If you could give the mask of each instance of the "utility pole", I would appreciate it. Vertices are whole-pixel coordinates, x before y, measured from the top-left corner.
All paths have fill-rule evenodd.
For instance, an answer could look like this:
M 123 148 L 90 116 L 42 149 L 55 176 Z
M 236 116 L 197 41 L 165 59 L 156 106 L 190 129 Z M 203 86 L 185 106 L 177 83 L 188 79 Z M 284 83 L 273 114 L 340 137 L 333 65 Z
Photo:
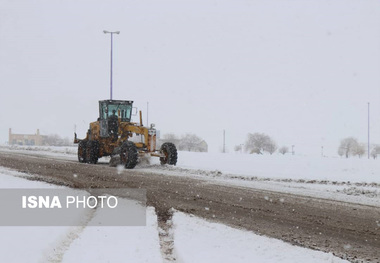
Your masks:
M 225 153 L 225 130 L 223 130 L 223 153 Z
M 323 153 L 324 148 L 325 147 L 321 146 L 321 156 L 324 157 L 324 151 Z
M 110 100 L 112 100 L 112 83 L 113 67 L 113 34 L 118 34 L 121 32 L 119 31 L 114 31 L 112 32 L 104 30 L 103 32 L 106 34 L 109 33 L 111 36 L 111 43 L 110 60 Z
M 370 104 L 368 101 L 368 159 L 370 159 Z

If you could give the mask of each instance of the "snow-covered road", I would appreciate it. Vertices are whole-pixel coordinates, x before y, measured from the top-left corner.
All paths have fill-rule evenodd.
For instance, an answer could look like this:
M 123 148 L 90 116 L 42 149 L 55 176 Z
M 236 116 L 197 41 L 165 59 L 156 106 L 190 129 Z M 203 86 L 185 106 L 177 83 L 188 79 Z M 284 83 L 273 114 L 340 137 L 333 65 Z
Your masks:
M 346 202 L 380 207 L 380 160 L 360 158 L 330 158 L 317 156 L 279 155 L 252 155 L 236 153 L 223 154 L 219 153 L 203 153 L 179 152 L 178 166 L 160 166 L 158 158 L 144 158 L 135 169 L 144 172 L 153 172 L 170 176 L 191 176 L 195 178 L 201 178 L 225 185 L 232 185 L 279 192 L 336 200 Z M 43 156 L 77 162 L 77 147 L 71 147 L 2 146 L 0 151 L 20 153 L 28 155 Z M 105 165 L 109 162 L 109 158 L 101 158 L 98 162 Z
M 62 226 L 58 227 L 30 226 L 19 227 L 1 226 L 0 231 L 0 262 L 94 262 L 169 262 L 173 261 L 182 263 L 195 262 L 221 263 L 226 262 L 315 262 L 336 262 L 346 262 L 330 254 L 307 249 L 291 245 L 274 239 L 256 235 L 250 232 L 233 228 L 220 224 L 212 223 L 190 215 L 175 211 L 171 221 L 166 223 L 170 225 L 164 234 L 172 246 L 169 250 L 171 254 L 169 258 L 165 253 L 168 249 L 163 247 L 162 236 L 163 230 L 159 228 L 154 208 L 147 206 L 147 223 L 145 227 L 113 227 L 107 226 L 97 227 L 84 225 L 71 227 Z M 52 185 L 46 183 L 30 181 L 23 178 L 29 175 L 4 168 L 0 168 L 0 188 L 61 188 L 60 186 Z M 92 217 L 100 216 L 96 214 Z
M 235 262 L 341 262 L 330 254 L 322 253 L 315 256 L 309 249 L 299 253 L 299 247 L 295 247 L 281 241 L 259 236 L 249 232 L 206 221 L 202 219 L 175 211 L 172 220 L 165 226 L 157 224 L 157 216 L 153 207 L 147 207 L 147 226 L 142 229 L 128 227 L 122 230 L 110 227 L 95 228 L 86 226 L 77 228 L 58 227 L 57 234 L 59 241 L 55 240 L 49 248 L 42 244 L 43 252 L 39 249 L 37 263 L 49 260 L 53 262 L 71 262 L 80 256 L 81 261 L 102 262 L 105 255 L 112 252 L 112 256 L 105 256 L 112 262 L 130 262 L 128 255 L 133 258 L 132 262 L 144 262 L 169 261 L 174 258 L 179 262 L 231 262 L 232 258 L 239 259 Z M 200 180 L 205 184 L 209 183 L 214 185 L 239 187 L 283 194 L 278 202 L 286 202 L 287 194 L 344 202 L 375 207 L 380 207 L 380 160 L 327 158 L 303 156 L 280 155 L 264 156 L 237 154 L 219 154 L 179 152 L 179 161 L 177 166 L 160 166 L 157 158 L 144 158 L 134 170 L 139 173 L 154 174 L 170 177 L 186 177 Z M 2 146 L 0 151 L 11 155 L 15 154 L 55 160 L 69 163 L 77 163 L 76 147 L 12 147 Z M 1 169 L 1 178 L 7 178 L 2 187 L 22 187 L 33 188 L 48 185 L 40 182 L 31 182 L 17 177 L 26 175 L 7 169 Z M 139 248 L 128 244 L 127 255 L 120 255 L 115 248 L 129 243 L 138 244 Z M 145 247 L 149 247 L 151 251 L 160 251 L 150 258 L 145 256 Z M 82 250 L 90 244 L 98 248 L 89 254 Z M 101 158 L 99 167 L 108 166 L 109 159 Z M 103 245 L 103 238 L 91 244 L 98 233 L 105 236 Z M 35 227 L 27 227 L 24 229 L 40 229 L 43 239 L 45 228 Z M 274 247 L 276 251 L 294 251 L 294 253 L 273 253 Z M 351 250 L 351 243 L 344 244 L 344 249 Z M 117 174 L 123 176 L 124 169 L 117 169 Z M 18 228 L 13 227 L 16 233 L 15 240 L 23 239 L 17 236 Z M 110 239 L 117 241 L 115 246 L 110 246 Z M 267 202 L 272 202 L 270 195 L 264 197 Z M 8 227 L 2 227 L 7 234 Z M 233 240 L 227 236 L 237 236 Z M 47 234 L 46 240 L 52 237 Z M 70 236 L 66 240 L 63 236 Z M 200 234 L 198 229 L 203 229 Z

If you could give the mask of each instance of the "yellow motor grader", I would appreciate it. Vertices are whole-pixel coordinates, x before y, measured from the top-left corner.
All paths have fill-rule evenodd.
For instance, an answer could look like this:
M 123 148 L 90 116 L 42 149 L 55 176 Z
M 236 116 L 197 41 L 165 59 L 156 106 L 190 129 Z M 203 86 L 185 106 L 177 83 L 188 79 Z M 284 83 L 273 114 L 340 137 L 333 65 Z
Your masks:
M 140 123 L 131 122 L 133 106 L 133 101 L 115 100 L 104 100 L 99 102 L 99 117 L 97 121 L 91 123 L 85 139 L 78 139 L 75 132 L 74 143 L 78 143 L 78 158 L 79 162 L 96 164 L 99 158 L 106 156 L 116 157 L 120 157 L 120 162 L 126 169 L 133 169 L 137 164 L 140 157 L 147 155 L 159 157 L 161 164 L 177 165 L 177 150 L 175 145 L 169 142 L 163 143 L 159 150 L 156 149 L 156 130 L 153 124 L 149 127 L 144 127 L 142 123 L 142 115 L 140 110 Z M 131 140 L 133 136 L 140 137 L 140 140 Z

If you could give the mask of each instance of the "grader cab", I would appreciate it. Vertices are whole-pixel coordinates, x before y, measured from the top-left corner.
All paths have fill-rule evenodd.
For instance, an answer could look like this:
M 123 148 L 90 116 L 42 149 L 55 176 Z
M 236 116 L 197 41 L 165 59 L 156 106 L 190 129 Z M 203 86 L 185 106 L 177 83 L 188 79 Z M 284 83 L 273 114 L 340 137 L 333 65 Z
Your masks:
M 77 139 L 77 134 L 75 133 L 74 143 L 78 143 L 78 158 L 79 162 L 96 164 L 99 158 L 106 156 L 111 156 L 111 160 L 116 157 L 120 159 L 120 163 L 127 169 L 131 169 L 135 167 L 142 156 L 147 155 L 159 157 L 161 164 L 177 165 L 177 150 L 174 144 L 169 142 L 163 144 L 159 150 L 156 149 L 156 130 L 153 124 L 149 127 L 143 126 L 142 119 L 142 115 L 140 110 L 140 123 L 131 122 L 131 118 L 133 109 L 133 101 L 113 100 L 104 100 L 99 102 L 99 117 L 97 121 L 90 123 L 90 127 L 84 139 Z M 138 137 L 132 140 L 134 136 Z

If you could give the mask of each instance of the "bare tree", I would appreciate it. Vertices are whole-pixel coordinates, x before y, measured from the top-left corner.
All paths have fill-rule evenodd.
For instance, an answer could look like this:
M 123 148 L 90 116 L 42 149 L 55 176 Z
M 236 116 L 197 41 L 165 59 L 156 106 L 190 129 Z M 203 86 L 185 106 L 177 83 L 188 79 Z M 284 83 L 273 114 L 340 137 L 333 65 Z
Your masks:
M 178 147 L 180 140 L 178 136 L 177 136 L 173 133 L 170 133 L 166 134 L 162 135 L 162 136 L 158 141 L 157 145 L 160 147 L 163 143 L 168 142 L 170 142 L 174 144 Z
M 380 154 L 380 145 L 374 145 L 373 144 L 372 149 L 370 154 L 373 159 L 375 159 L 378 157 L 376 156 Z
M 206 142 L 201 138 L 198 136 L 194 134 L 190 134 L 190 133 L 181 137 L 180 141 L 178 146 L 179 150 L 191 151 L 196 152 L 207 152 L 208 150 L 208 146 Z
M 240 152 L 242 149 L 242 145 L 241 144 L 239 145 L 234 146 L 234 151 L 236 152 Z
M 286 146 L 282 146 L 279 150 L 280 153 L 284 155 L 285 154 L 289 152 L 289 148 Z
M 253 134 L 249 133 L 246 140 L 245 145 L 245 151 L 252 153 L 263 154 L 264 151 L 268 152 L 272 154 L 276 151 L 277 147 L 276 143 L 267 135 L 262 133 L 255 133 Z
M 55 146 L 69 146 L 73 144 L 71 140 L 67 137 L 63 138 L 61 137 L 57 134 L 52 134 L 43 137 L 43 143 L 44 145 Z
M 338 155 L 342 157 L 343 155 L 344 157 L 345 151 L 346 150 L 340 147 L 338 149 Z
M 276 143 L 271 139 L 271 142 L 267 145 L 266 150 L 268 152 L 272 155 L 277 149 L 278 148 Z
M 360 159 L 364 154 L 365 154 L 366 150 L 365 144 L 358 143 L 358 146 L 357 144 L 356 148 L 353 149 L 353 155 L 358 155 Z
M 174 143 L 177 147 L 178 150 L 182 151 L 203 152 L 207 152 L 208 150 L 208 146 L 206 142 L 201 138 L 198 136 L 194 134 L 189 133 L 180 137 L 176 135 L 173 133 L 167 133 L 162 136 L 159 141 L 159 146 L 163 143 L 168 142 Z
M 342 140 L 338 149 L 338 154 L 341 156 L 345 155 L 346 159 L 347 158 L 351 155 L 357 155 L 360 150 L 360 146 L 356 138 L 350 137 L 349 137 Z
M 173 133 L 166 133 L 168 134 L 164 134 L 162 137 L 162 140 L 169 141 L 177 141 L 178 139 L 178 137 Z

